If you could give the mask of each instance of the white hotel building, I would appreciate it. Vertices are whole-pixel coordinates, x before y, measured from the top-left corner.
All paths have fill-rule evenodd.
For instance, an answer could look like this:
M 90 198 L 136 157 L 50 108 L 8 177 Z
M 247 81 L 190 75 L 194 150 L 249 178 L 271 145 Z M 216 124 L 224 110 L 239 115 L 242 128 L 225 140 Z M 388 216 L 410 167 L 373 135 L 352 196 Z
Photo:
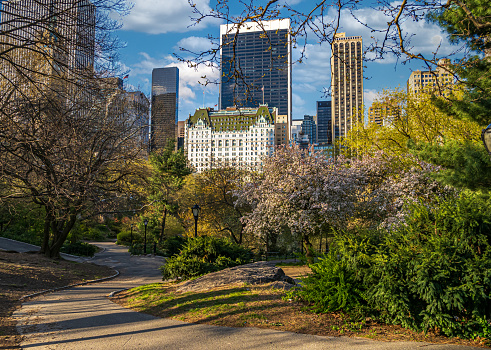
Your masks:
M 275 143 L 275 121 L 277 117 L 277 108 L 270 108 L 266 105 L 261 105 L 257 108 L 228 108 L 224 110 L 215 111 L 209 108 L 197 109 L 194 115 L 189 117 L 185 124 L 185 144 L 184 148 L 189 162 L 198 172 L 221 165 L 229 165 L 260 170 L 262 163 L 262 159 L 273 154 Z

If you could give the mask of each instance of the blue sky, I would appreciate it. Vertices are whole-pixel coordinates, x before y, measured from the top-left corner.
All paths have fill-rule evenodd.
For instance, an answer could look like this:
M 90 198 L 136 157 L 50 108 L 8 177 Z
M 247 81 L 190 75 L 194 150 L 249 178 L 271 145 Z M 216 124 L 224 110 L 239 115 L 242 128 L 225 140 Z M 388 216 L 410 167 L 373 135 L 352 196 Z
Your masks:
M 151 73 L 153 68 L 176 66 L 180 68 L 180 87 L 179 120 L 184 120 L 197 108 L 203 105 L 212 106 L 218 103 L 218 86 L 211 84 L 205 87 L 199 83 L 204 75 L 212 79 L 218 78 L 219 72 L 208 67 L 192 68 L 174 58 L 173 53 L 179 53 L 179 47 L 185 47 L 192 50 L 203 50 L 211 47 L 207 35 L 218 37 L 220 21 L 213 19 L 205 20 L 193 27 L 192 13 L 187 0 L 132 0 L 134 6 L 130 14 L 122 19 L 124 27 L 115 34 L 128 45 L 120 53 L 120 60 L 123 67 L 129 71 L 129 78 L 124 80 L 127 88 L 140 90 L 149 96 L 151 89 Z M 306 60 L 301 64 L 294 64 L 292 69 L 293 85 L 293 119 L 302 118 L 304 114 L 315 115 L 316 101 L 327 99 L 323 94 L 324 89 L 330 85 L 330 46 L 326 44 L 320 45 L 314 40 L 310 40 L 306 47 Z M 368 108 L 378 92 L 385 88 L 405 87 L 411 71 L 424 68 L 420 60 L 403 65 L 394 58 L 389 56 L 384 60 L 366 63 L 364 87 L 365 104 Z M 438 55 L 449 55 L 455 48 L 450 45 L 445 35 L 438 26 L 424 21 L 407 21 L 402 25 L 409 33 L 415 33 L 410 43 L 415 51 L 430 55 L 438 48 Z M 364 46 L 368 45 L 373 34 L 346 12 L 342 15 L 340 32 L 344 32 L 348 35 L 362 35 Z M 379 11 L 366 7 L 356 11 L 357 17 L 373 26 L 382 28 L 388 22 L 387 18 Z M 314 2 L 310 0 L 283 0 L 302 12 L 314 6 Z M 195 0 L 196 6 L 204 11 L 214 6 L 214 0 Z M 243 9 L 238 1 L 231 12 L 239 14 Z M 299 56 L 299 49 L 293 49 L 293 60 Z M 259 6 L 266 1 L 258 1 Z

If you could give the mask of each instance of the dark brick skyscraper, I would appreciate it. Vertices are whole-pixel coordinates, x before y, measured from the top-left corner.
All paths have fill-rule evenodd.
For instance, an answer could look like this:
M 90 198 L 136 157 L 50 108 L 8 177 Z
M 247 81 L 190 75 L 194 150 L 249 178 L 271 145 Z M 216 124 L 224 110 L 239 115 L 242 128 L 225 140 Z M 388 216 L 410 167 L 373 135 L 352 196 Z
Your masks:
M 332 144 L 337 139 L 345 137 L 348 132 L 354 127 L 356 123 L 362 122 L 363 102 L 363 49 L 361 36 L 346 36 L 345 33 L 339 33 L 335 36 L 331 47 L 332 51 L 331 58 L 331 88 L 332 98 L 331 102 L 332 108 Z
M 179 79 L 179 69 L 176 67 L 171 67 L 167 68 L 157 68 L 152 70 L 152 95 L 151 118 L 151 129 L 150 150 L 152 151 L 166 146 L 168 139 L 176 139 L 176 132 L 178 116 Z

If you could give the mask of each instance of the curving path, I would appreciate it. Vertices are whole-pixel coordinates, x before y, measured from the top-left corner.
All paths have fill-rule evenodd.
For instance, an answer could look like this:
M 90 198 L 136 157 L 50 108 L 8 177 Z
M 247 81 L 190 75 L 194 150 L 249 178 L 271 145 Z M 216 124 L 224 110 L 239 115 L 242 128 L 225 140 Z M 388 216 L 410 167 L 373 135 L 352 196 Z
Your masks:
M 188 350 L 225 349 L 259 349 L 347 349 L 419 349 L 424 348 L 435 350 L 473 349 L 470 347 L 407 342 L 377 342 L 366 339 L 348 338 L 333 338 L 305 335 L 271 330 L 251 328 L 233 328 L 191 324 L 168 319 L 161 319 L 122 308 L 107 299 L 107 295 L 114 291 L 143 284 L 162 281 L 158 268 L 162 263 L 162 259 L 157 257 L 134 257 L 129 255 L 124 248 L 117 246 L 113 243 L 96 243 L 107 250 L 95 256 L 92 262 L 113 267 L 121 272 L 120 276 L 113 280 L 79 287 L 38 297 L 24 304 L 15 314 L 18 321 L 18 328 L 23 336 L 22 349 L 102 349 L 106 350 L 119 349 L 184 349 Z

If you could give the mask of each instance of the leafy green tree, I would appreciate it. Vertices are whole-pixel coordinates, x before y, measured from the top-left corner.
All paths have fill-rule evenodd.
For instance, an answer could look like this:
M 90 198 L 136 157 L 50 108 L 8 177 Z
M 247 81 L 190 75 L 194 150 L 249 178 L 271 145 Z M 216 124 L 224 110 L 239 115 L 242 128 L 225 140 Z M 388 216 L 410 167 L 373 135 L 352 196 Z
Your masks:
M 176 213 L 178 204 L 175 198 L 176 192 L 182 188 L 185 177 L 191 173 L 187 163 L 187 159 L 182 150 L 175 150 L 175 140 L 170 139 L 165 148 L 156 151 L 150 155 L 149 160 L 151 168 L 151 175 L 149 179 L 149 193 L 148 198 L 152 204 L 152 208 L 155 213 L 161 213 L 161 227 L 159 237 L 159 242 L 161 242 L 164 236 L 167 213 Z
M 248 205 L 236 205 L 234 201 L 238 198 L 234 193 L 238 186 L 246 177 L 250 175 L 248 171 L 230 166 L 220 166 L 204 171 L 199 174 L 195 174 L 186 181 L 186 187 L 180 194 L 180 200 L 183 204 L 180 213 L 182 220 L 190 223 L 194 223 L 190 209 L 195 203 L 201 207 L 201 211 L 199 220 L 200 232 L 206 232 L 215 236 L 228 236 L 237 244 L 241 244 L 245 243 L 244 231 L 245 225 L 240 219 L 251 209 Z M 187 225 L 191 228 L 192 225 Z
M 392 105 L 396 105 L 400 112 L 396 115 L 387 117 L 385 127 L 374 123 L 365 124 L 360 123 L 354 127 L 342 142 L 346 149 L 356 150 L 357 154 L 367 154 L 372 155 L 382 150 L 386 153 L 395 156 L 399 156 L 410 152 L 408 141 L 419 143 L 441 144 L 448 140 L 454 140 L 460 143 L 480 144 L 479 138 L 481 127 L 475 121 L 462 120 L 454 116 L 450 116 L 436 106 L 434 102 L 432 91 L 423 91 L 416 93 L 396 89 L 394 90 L 385 90 L 378 96 L 377 101 L 384 103 L 389 100 Z M 456 99 L 462 98 L 462 92 L 459 88 L 452 90 L 452 96 Z

